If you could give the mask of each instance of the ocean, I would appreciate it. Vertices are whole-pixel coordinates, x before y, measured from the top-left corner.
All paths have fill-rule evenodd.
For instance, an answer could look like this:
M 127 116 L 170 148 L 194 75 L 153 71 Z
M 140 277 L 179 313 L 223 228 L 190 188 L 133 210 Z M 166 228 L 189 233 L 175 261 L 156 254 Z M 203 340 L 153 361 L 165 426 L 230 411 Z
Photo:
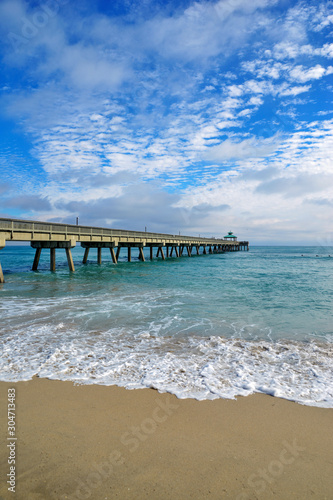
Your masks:
M 72 251 L 76 273 L 68 272 L 65 250 L 57 250 L 57 272 L 49 272 L 49 252 L 43 249 L 38 272 L 31 272 L 34 252 L 29 246 L 6 246 L 0 253 L 6 283 L 0 286 L 0 332 L 1 340 L 0 381 L 29 381 L 33 376 L 72 381 L 78 384 L 118 385 L 129 389 L 154 388 L 161 392 L 170 392 L 181 398 L 210 399 L 243 396 L 259 392 L 313 406 L 333 407 L 333 247 L 250 247 L 250 251 L 153 260 L 139 261 L 133 248 L 132 262 L 128 263 L 125 248 L 120 254 L 120 262 L 115 266 L 107 249 L 102 252 L 102 265 L 97 264 L 96 250 L 90 250 L 88 265 L 82 265 L 83 249 L 79 246 Z

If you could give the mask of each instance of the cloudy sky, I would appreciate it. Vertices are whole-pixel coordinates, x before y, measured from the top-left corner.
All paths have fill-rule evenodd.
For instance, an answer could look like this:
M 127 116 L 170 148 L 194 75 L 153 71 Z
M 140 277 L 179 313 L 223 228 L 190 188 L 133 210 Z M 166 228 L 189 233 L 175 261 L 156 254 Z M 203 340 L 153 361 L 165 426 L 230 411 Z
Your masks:
M 42 1 L 0 0 L 1 65 L 0 86 L 0 216 L 74 223 L 78 215 L 81 224 L 140 230 L 220 236 L 230 230 L 252 243 L 333 244 L 333 126 L 332 103 L 333 73 L 333 1 L 250 0 L 103 0 L 48 0 Z

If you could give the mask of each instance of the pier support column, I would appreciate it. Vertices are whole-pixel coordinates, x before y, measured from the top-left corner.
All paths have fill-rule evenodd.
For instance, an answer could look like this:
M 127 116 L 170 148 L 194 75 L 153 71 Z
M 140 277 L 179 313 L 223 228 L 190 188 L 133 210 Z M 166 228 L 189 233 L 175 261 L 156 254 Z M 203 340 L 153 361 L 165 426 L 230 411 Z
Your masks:
M 150 246 L 150 260 L 153 260 L 153 248 L 154 247 Z
M 209 245 L 209 254 L 212 254 L 213 253 L 211 245 Z
M 206 255 L 207 254 L 206 245 L 203 245 L 203 254 Z
M 37 271 L 38 269 L 39 262 L 42 248 L 37 248 L 35 254 L 34 260 L 32 268 L 33 271 Z
M 54 272 L 56 268 L 56 264 L 55 247 L 51 248 L 50 249 L 50 271 L 53 272 Z
M 87 262 L 90 248 L 88 247 L 84 249 L 86 250 L 85 251 L 83 259 L 83 264 L 86 264 Z
M 169 255 L 169 246 L 167 246 L 166 249 L 166 256 L 168 259 Z
M 196 249 L 197 255 L 200 255 L 199 249 L 200 251 L 200 246 L 198 245 L 197 244 Z
M 75 270 L 72 256 L 70 248 L 66 248 L 66 253 L 69 270 L 72 272 L 75 272 Z
M 112 260 L 114 264 L 117 264 L 117 259 L 115 254 L 114 249 L 113 247 L 110 247 L 110 252 Z
M 162 259 L 165 260 L 165 257 L 162 246 L 159 246 L 158 249 L 156 256 L 157 257 L 161 254 Z
M 179 258 L 179 253 L 178 248 L 177 246 L 171 246 L 170 257 L 174 256 L 173 255 L 174 250 L 177 258 L 178 256 Z
M 128 262 L 131 262 L 131 248 L 129 245 L 128 250 Z
M 3 273 L 1 263 L 0 264 L 0 284 L 5 282 Z M 2 239 L 1 237 L 0 244 L 0 250 L 4 248 L 5 246 L 5 239 Z
M 116 258 L 117 263 L 118 261 L 121 247 L 119 246 L 117 247 Z
M 97 262 L 100 266 L 102 262 L 101 250 L 102 251 L 101 247 L 98 247 L 97 250 Z
M 187 252 L 189 257 L 191 257 L 191 253 L 192 247 L 191 246 L 187 246 Z
M 143 248 L 141 247 L 139 247 L 139 259 L 143 261 L 144 263 L 145 261 L 145 256 L 144 258 Z
M 5 282 L 3 273 L 1 263 L 0 264 L 0 284 Z

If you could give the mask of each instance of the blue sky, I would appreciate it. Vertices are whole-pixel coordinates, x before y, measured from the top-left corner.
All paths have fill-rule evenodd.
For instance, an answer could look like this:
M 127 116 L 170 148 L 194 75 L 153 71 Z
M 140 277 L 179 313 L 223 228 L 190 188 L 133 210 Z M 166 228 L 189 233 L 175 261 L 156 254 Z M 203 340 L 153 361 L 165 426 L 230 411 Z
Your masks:
M 0 4 L 1 62 L 0 101 L 0 216 L 74 223 L 78 215 L 81 224 L 163 232 L 220 236 L 230 230 L 253 243 L 333 244 L 333 127 L 332 104 L 333 72 L 333 2 L 273 0 L 168 1 L 149 0 L 87 1 L 52 0 L 43 1 L 2 0 Z

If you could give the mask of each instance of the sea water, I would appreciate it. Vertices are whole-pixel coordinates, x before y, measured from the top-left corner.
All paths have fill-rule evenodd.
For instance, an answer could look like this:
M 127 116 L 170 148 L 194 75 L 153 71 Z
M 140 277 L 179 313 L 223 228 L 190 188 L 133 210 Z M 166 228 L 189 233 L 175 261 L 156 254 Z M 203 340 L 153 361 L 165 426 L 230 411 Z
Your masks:
M 96 250 L 91 250 L 87 265 L 82 265 L 83 249 L 79 247 L 72 250 L 76 273 L 69 273 L 64 250 L 57 250 L 57 272 L 49 272 L 49 252 L 43 249 L 38 272 L 31 272 L 34 252 L 30 247 L 7 246 L 0 253 L 6 283 L 0 286 L 0 332 L 1 342 L 0 381 L 14 381 L 28 380 L 35 376 L 87 384 L 119 385 L 129 389 L 150 387 L 162 392 L 170 392 L 181 398 L 211 399 L 244 396 L 257 392 L 288 399 L 307 405 L 333 408 L 333 247 L 251 247 L 249 251 L 187 257 L 139 261 L 133 248 L 133 262 L 126 262 L 127 251 L 123 248 L 118 265 L 114 265 L 107 249 L 103 249 L 101 266 L 97 264 Z

